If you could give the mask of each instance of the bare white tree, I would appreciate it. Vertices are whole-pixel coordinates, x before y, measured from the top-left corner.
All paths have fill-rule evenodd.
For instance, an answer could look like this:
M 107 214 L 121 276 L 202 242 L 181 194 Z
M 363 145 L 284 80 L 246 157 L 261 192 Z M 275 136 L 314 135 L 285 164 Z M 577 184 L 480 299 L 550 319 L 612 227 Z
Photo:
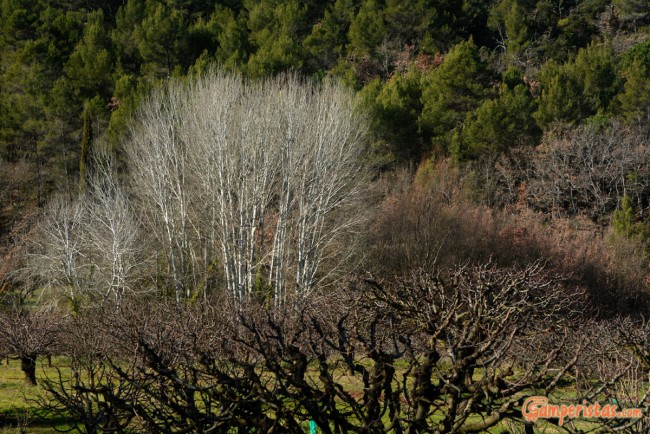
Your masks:
M 273 292 L 274 299 L 281 300 L 287 288 L 305 294 L 332 277 L 350 257 L 355 245 L 349 239 L 363 219 L 361 206 L 366 178 L 360 158 L 366 129 L 365 120 L 355 111 L 353 94 L 334 83 L 314 84 L 290 74 L 252 83 L 238 76 L 211 72 L 188 84 L 173 81 L 146 100 L 129 140 L 125 145 L 131 166 L 132 182 L 152 227 L 166 252 L 179 297 L 198 287 L 217 263 L 221 265 L 227 292 L 240 299 L 258 290 Z
M 119 304 L 124 294 L 146 290 L 146 277 L 152 275 L 148 258 L 151 254 L 140 224 L 136 219 L 128 195 L 116 180 L 112 160 L 104 160 L 95 164 L 97 173 L 89 191 L 86 201 L 88 210 L 84 230 L 89 258 L 93 267 L 93 277 L 95 288 L 102 301 L 110 298 Z
M 81 296 L 92 289 L 92 265 L 88 258 L 85 229 L 85 221 L 87 217 L 87 208 L 84 200 L 71 200 L 65 195 L 61 194 L 55 196 L 46 207 L 30 246 L 26 271 L 36 277 L 44 287 L 64 296 L 69 299 L 73 306 L 79 302 Z
M 66 195 L 57 195 L 46 208 L 31 243 L 27 269 L 22 272 L 37 278 L 54 296 L 65 295 L 75 307 L 84 298 L 101 303 L 109 299 L 119 303 L 123 295 L 147 289 L 139 283 L 151 274 L 147 259 L 149 246 L 143 242 L 142 230 L 132 211 L 132 205 L 123 189 L 107 173 L 99 172 L 86 194 L 72 200 Z
M 177 301 L 190 294 L 192 283 L 190 229 L 190 195 L 187 182 L 188 146 L 179 135 L 182 120 L 181 115 L 188 96 L 186 89 L 180 82 L 170 81 L 165 87 L 152 93 L 143 103 L 143 109 L 138 112 L 138 121 L 124 147 L 130 164 L 131 185 L 139 198 L 149 227 L 158 239 L 163 253 L 166 258 Z
M 367 122 L 356 112 L 353 94 L 334 83 L 315 84 L 291 74 L 251 83 L 236 75 L 212 72 L 188 82 L 171 80 L 145 99 L 124 145 L 129 163 L 128 186 L 122 189 L 109 164 L 99 158 L 95 163 L 97 175 L 85 195 L 74 201 L 55 200 L 42 221 L 43 235 L 34 266 L 50 285 L 68 288 L 70 298 L 86 293 L 100 300 L 120 300 L 125 293 L 149 289 L 145 277 L 155 276 L 172 289 L 177 301 L 204 293 L 216 276 L 223 277 L 223 287 L 239 301 L 255 293 L 280 304 L 289 290 L 301 296 L 333 280 L 334 276 L 353 264 L 350 259 L 357 248 L 353 238 L 364 219 L 364 189 L 366 177 L 361 158 Z M 157 255 L 158 271 L 151 271 L 146 258 Z M 152 243 L 143 242 L 146 233 L 156 240 Z
M 292 253 L 295 271 L 295 287 L 302 292 L 308 292 L 347 261 L 352 250 L 345 248 L 345 238 L 363 221 L 363 214 L 359 208 L 366 180 L 360 161 L 360 148 L 365 132 L 363 120 L 354 114 L 353 98 L 339 87 L 327 83 L 321 88 L 317 98 L 310 98 L 316 93 L 307 89 L 306 106 L 299 113 L 302 117 L 299 124 L 303 125 L 290 158 L 296 166 L 284 165 L 284 177 L 290 180 L 286 196 L 294 198 L 295 203 L 287 208 L 287 217 L 294 222 L 293 235 L 289 241 L 293 244 Z M 328 269 L 323 268 L 324 263 L 328 263 Z
M 248 91 L 240 77 L 219 75 L 200 79 L 188 90 L 193 97 L 186 113 L 187 121 L 181 133 L 194 147 L 191 167 L 200 200 L 205 202 L 209 225 L 201 230 L 220 258 L 228 291 L 239 298 L 245 296 L 254 285 L 255 274 L 261 262 L 260 240 L 263 235 L 265 211 L 269 208 L 272 196 L 275 166 L 274 153 L 265 142 L 274 140 L 265 129 L 264 120 L 256 109 L 257 104 L 243 105 L 242 100 Z

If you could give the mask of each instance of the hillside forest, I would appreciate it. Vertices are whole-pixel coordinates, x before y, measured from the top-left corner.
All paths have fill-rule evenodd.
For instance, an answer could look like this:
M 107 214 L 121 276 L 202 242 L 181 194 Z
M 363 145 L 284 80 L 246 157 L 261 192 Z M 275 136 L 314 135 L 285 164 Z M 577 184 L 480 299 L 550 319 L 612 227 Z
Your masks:
M 0 357 L 19 362 L 26 382 L 43 392 L 29 403 L 31 417 L 76 433 L 187 432 L 262 433 L 307 432 L 310 423 L 324 433 L 614 432 L 646 432 L 650 427 L 650 113 L 650 3 L 646 0 L 0 0 Z M 642 417 L 531 421 L 521 415 L 525 399 L 536 394 L 555 402 L 607 402 L 644 411 Z M 10 425 L 0 404 L 0 428 Z

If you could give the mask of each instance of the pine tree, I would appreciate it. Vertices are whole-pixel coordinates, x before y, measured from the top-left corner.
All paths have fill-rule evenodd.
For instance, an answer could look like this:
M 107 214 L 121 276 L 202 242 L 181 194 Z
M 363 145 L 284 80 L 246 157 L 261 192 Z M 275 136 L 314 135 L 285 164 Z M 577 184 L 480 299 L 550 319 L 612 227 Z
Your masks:
M 539 108 L 535 115 L 537 121 L 542 127 L 546 127 L 555 122 L 576 122 L 601 112 L 606 112 L 615 95 L 617 84 L 615 69 L 615 62 L 611 48 L 605 44 L 594 43 L 584 49 L 579 50 L 575 60 L 562 64 L 550 61 L 543 68 L 540 75 L 541 95 L 539 99 Z
M 509 62 L 514 62 L 518 60 L 529 46 L 531 41 L 527 24 L 527 17 L 532 12 L 529 4 L 520 0 L 502 0 L 492 8 L 488 21 L 489 27 L 496 33 L 498 45 L 504 52 L 506 57 Z
M 314 24 L 310 34 L 304 39 L 303 44 L 307 54 L 307 61 L 310 68 L 314 71 L 327 71 L 334 67 L 344 56 L 346 52 L 345 47 L 348 41 L 347 36 L 354 13 L 355 9 L 353 0 L 337 0 L 325 11 L 323 19 Z
M 112 85 L 112 74 L 115 63 L 112 44 L 105 27 L 103 14 L 100 10 L 91 14 L 84 29 L 83 38 L 79 41 L 65 66 L 65 79 L 70 81 L 70 88 L 73 92 L 66 92 L 67 103 L 81 107 L 81 102 L 88 98 L 92 98 L 96 95 L 100 95 L 106 100 L 110 94 Z
M 187 44 L 187 26 L 186 15 L 184 11 L 169 7 L 162 3 L 151 2 L 147 11 L 147 15 L 143 20 L 140 26 L 135 30 L 134 34 L 139 51 L 144 63 L 142 70 L 143 75 L 153 76 L 157 78 L 170 78 L 177 68 L 183 69 L 187 64 L 186 59 L 189 48 Z
M 381 7 L 379 3 L 374 0 L 365 0 L 362 5 L 358 13 L 351 23 L 349 31 L 349 37 L 350 43 L 348 47 L 348 51 L 360 57 L 364 57 L 373 58 L 376 54 L 377 47 L 381 44 L 385 37 L 385 24 Z
M 540 131 L 533 118 L 534 104 L 528 88 L 524 84 L 519 84 L 512 89 L 506 88 L 498 98 L 484 101 L 475 111 L 468 114 L 461 133 L 455 137 L 452 149 L 452 153 L 457 160 L 463 160 L 475 158 L 488 154 L 493 156 L 517 145 L 531 145 L 536 143 L 540 135 Z
M 480 60 L 478 48 L 471 38 L 458 44 L 446 56 L 441 65 L 433 70 L 423 79 L 424 87 L 422 95 L 423 109 L 419 120 L 423 135 L 433 137 L 434 148 L 438 151 L 447 152 L 456 127 L 461 124 L 467 113 L 475 109 L 489 93 L 489 75 L 485 64 Z
M 384 84 L 378 79 L 365 86 L 360 92 L 363 108 L 370 114 L 372 121 L 372 130 L 375 134 L 376 157 L 380 157 L 376 164 L 387 163 L 385 153 L 382 158 L 383 148 L 390 152 L 391 156 L 400 162 L 417 161 L 423 155 L 425 139 L 421 136 L 418 126 L 418 118 L 422 110 L 421 96 L 422 92 L 422 78 L 420 72 L 413 68 L 404 74 L 396 73 Z
M 621 64 L 621 74 L 625 81 L 622 92 L 617 97 L 620 107 L 621 113 L 626 120 L 631 123 L 643 123 L 650 119 L 650 80 L 647 79 L 650 72 L 650 42 L 646 42 L 637 44 L 628 50 L 623 57 Z

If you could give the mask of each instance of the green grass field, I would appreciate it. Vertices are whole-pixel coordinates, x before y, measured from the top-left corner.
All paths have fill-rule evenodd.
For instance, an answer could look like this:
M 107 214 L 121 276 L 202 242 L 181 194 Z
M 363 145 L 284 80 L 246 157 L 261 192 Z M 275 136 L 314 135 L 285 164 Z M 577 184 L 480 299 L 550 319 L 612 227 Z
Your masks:
M 8 365 L 4 359 L 0 367 L 0 433 L 4 434 L 25 433 L 56 433 L 55 428 L 63 429 L 69 426 L 65 420 L 58 420 L 49 415 L 39 412 L 35 400 L 42 394 L 43 390 L 40 386 L 30 386 L 25 384 L 24 375 L 20 368 L 20 362 L 16 360 L 11 360 Z M 48 368 L 45 358 L 39 358 L 37 373 L 37 379 L 41 380 L 46 376 L 54 376 L 57 372 L 52 368 Z M 63 360 L 54 358 L 53 363 L 61 369 L 66 369 L 67 363 Z

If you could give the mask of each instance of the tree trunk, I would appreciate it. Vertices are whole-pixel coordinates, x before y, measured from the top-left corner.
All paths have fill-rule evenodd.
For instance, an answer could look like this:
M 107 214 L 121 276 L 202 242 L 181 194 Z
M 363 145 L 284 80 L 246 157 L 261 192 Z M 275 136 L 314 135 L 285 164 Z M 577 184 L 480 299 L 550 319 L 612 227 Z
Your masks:
M 21 368 L 25 376 L 25 382 L 27 385 L 34 386 L 36 385 L 36 364 L 37 354 L 29 354 L 21 356 Z

